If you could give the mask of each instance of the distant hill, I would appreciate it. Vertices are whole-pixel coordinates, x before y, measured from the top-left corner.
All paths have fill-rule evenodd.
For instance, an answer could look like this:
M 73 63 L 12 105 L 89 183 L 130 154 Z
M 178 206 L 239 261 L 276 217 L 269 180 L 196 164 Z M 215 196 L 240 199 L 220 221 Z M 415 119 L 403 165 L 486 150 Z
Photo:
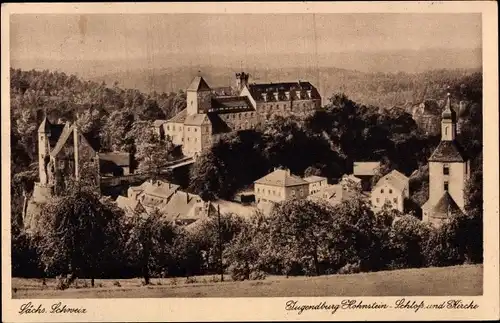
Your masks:
M 297 68 L 290 68 L 270 69 L 262 69 L 246 70 L 251 73 L 250 82 L 271 82 L 309 80 L 318 88 L 323 98 L 323 103 L 328 102 L 328 98 L 335 92 L 344 92 L 355 102 L 387 108 L 395 106 L 405 107 L 419 103 L 426 99 L 438 99 L 445 95 L 446 86 L 454 83 L 466 76 L 479 71 L 479 69 L 437 70 L 411 74 L 407 73 L 371 73 L 335 68 L 320 68 L 319 72 Z M 103 82 L 110 84 L 117 80 L 123 88 L 136 88 L 142 91 L 147 92 L 154 90 L 158 92 L 175 92 L 188 86 L 193 77 L 198 74 L 198 68 L 173 68 L 172 69 L 150 70 L 140 70 L 115 73 L 93 78 L 94 81 Z M 208 67 L 199 67 L 203 76 L 212 87 L 233 85 L 235 80 L 234 74 L 239 70 L 232 68 Z
M 15 68 L 60 71 L 111 85 L 116 81 L 124 88 L 135 88 L 145 92 L 176 92 L 187 87 L 192 79 L 200 70 L 211 86 L 228 86 L 234 84 L 234 72 L 244 70 L 251 74 L 251 80 L 258 82 L 268 82 L 308 80 L 317 86 L 326 103 L 329 96 L 336 92 L 344 92 L 356 102 L 384 107 L 400 106 L 420 102 L 425 97 L 432 98 L 443 93 L 436 93 L 436 87 L 444 88 L 445 83 L 482 69 L 482 49 L 427 49 L 425 50 L 408 50 L 377 52 L 364 51 L 322 54 L 316 56 L 296 53 L 290 53 L 286 55 L 245 55 L 245 57 L 221 56 L 213 56 L 208 53 L 188 53 L 181 55 L 161 55 L 146 59 L 102 61 L 43 60 L 19 61 L 13 58 L 10 65 Z M 446 69 L 450 71 L 436 73 L 429 71 Z

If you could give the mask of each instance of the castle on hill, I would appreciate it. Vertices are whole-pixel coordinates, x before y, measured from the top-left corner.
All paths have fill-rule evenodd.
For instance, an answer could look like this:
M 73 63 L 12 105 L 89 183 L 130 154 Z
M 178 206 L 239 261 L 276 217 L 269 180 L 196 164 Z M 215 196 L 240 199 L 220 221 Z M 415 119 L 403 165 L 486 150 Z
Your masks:
M 294 114 L 301 115 L 310 113 L 321 107 L 321 97 L 318 91 L 311 83 L 302 81 L 283 83 L 249 83 L 249 74 L 242 72 L 236 74 L 236 82 L 234 88 L 222 91 L 218 89 L 212 89 L 201 76 L 196 76 L 187 89 L 187 107 L 169 120 L 156 120 L 154 124 L 157 132 L 161 136 L 169 136 L 174 144 L 182 146 L 184 155 L 196 157 L 204 150 L 210 147 L 219 134 L 252 129 L 259 123 L 268 119 L 273 115 L 285 116 Z

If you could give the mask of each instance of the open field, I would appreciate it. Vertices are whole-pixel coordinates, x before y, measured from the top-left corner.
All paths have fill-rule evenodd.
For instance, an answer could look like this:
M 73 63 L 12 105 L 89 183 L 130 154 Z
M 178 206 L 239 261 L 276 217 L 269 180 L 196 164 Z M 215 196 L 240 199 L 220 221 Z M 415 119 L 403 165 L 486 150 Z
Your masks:
M 186 284 L 186 278 L 177 278 L 174 283 L 172 278 L 158 279 L 153 279 L 151 286 L 141 286 L 141 279 L 119 279 L 120 287 L 112 285 L 118 280 L 96 280 L 96 288 L 82 287 L 84 282 L 80 279 L 78 287 L 72 287 L 63 291 L 55 289 L 55 279 L 47 280 L 47 286 L 42 286 L 41 280 L 35 279 L 13 278 L 12 286 L 13 292 L 13 298 L 150 298 L 173 297 L 273 297 L 296 296 L 443 296 L 448 295 L 461 296 L 482 295 L 483 265 L 468 265 L 451 267 L 400 270 L 346 275 L 334 275 L 315 277 L 295 277 L 271 276 L 262 281 L 225 282 L 213 282 L 213 276 L 196 277 L 196 282 Z M 86 283 L 91 284 L 87 279 Z

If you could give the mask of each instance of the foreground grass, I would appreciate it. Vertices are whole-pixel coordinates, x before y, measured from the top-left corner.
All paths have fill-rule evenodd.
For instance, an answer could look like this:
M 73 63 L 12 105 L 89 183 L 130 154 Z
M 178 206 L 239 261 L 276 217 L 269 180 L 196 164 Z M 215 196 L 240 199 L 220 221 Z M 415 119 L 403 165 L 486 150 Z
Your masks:
M 141 279 L 101 280 L 96 280 L 96 288 L 82 287 L 83 280 L 79 282 L 79 286 L 73 287 L 63 291 L 55 289 L 55 280 L 47 280 L 47 286 L 42 286 L 41 279 L 12 278 L 12 298 L 151 298 L 174 297 L 238 297 L 335 296 L 469 296 L 482 294 L 483 278 L 483 265 L 466 265 L 451 267 L 412 269 L 345 275 L 333 275 L 314 277 L 293 277 L 271 276 L 259 281 L 230 282 L 232 281 L 216 282 L 213 276 L 196 277 L 194 283 L 186 283 L 186 278 L 153 279 L 151 286 L 142 286 Z M 118 280 L 120 286 L 114 286 Z

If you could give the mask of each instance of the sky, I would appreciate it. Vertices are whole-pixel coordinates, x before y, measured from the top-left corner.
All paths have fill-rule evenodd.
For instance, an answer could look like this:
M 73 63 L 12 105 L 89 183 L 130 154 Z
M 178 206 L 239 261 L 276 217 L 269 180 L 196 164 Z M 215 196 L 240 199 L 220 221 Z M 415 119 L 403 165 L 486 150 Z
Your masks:
M 123 59 L 128 60 L 140 59 L 151 60 L 166 55 L 175 55 L 206 63 L 215 57 L 238 56 L 243 60 L 249 55 L 297 53 L 302 54 L 324 54 L 333 52 L 415 50 L 435 48 L 481 49 L 481 14 L 334 14 L 152 14 L 74 15 L 70 14 L 48 15 L 35 15 L 27 14 L 11 16 L 10 35 L 11 59 L 20 60 L 44 59 L 109 60 Z

